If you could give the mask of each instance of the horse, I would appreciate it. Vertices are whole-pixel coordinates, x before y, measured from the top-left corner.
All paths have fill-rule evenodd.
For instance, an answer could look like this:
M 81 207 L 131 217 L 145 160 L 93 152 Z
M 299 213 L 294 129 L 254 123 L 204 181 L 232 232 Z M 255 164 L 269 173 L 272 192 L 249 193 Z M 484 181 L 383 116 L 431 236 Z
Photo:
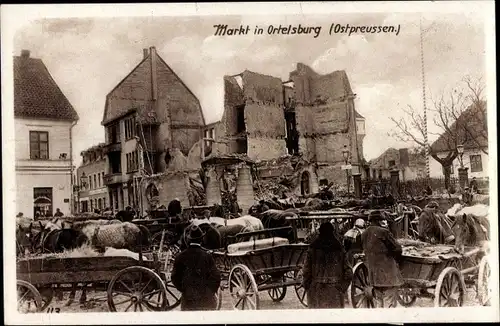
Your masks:
M 465 246 L 485 246 L 489 238 L 490 226 L 487 218 L 465 213 L 454 217 L 456 218 L 451 227 L 455 236 L 455 248 L 458 252 L 463 253 Z
M 288 226 L 292 227 L 295 222 L 291 222 L 285 218 L 288 217 L 297 217 L 296 210 L 282 210 L 270 209 L 260 214 L 260 219 L 265 229 L 284 227 Z M 296 242 L 295 234 L 292 229 L 288 230 L 283 230 L 275 231 L 273 235 L 279 237 L 288 239 L 290 243 Z
M 264 226 L 259 218 L 255 217 L 251 215 L 245 215 L 240 217 L 232 219 L 226 219 L 219 217 L 215 217 L 213 216 L 208 219 L 209 222 L 218 225 L 240 225 L 246 227 L 248 230 L 248 232 L 255 231 L 259 231 L 264 229 Z

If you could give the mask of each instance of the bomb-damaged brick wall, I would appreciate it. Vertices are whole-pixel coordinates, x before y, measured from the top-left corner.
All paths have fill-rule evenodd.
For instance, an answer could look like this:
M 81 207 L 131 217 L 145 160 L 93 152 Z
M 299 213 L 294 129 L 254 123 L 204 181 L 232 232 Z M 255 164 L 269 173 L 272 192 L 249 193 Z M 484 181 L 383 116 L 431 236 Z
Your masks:
M 350 124 L 349 118 L 350 106 L 354 104 L 352 99 L 347 96 L 353 94 L 345 72 L 338 71 L 325 75 L 319 75 L 307 66 L 299 63 L 296 70 L 290 74 L 290 79 L 294 82 L 296 99 L 296 109 L 297 129 L 300 135 L 299 142 L 299 151 L 304 154 L 306 158 L 320 162 L 326 162 L 336 164 L 344 164 L 342 154 L 343 146 L 347 145 L 351 151 L 355 153 L 356 142 L 350 140 L 355 134 L 355 130 Z
M 180 149 L 183 154 L 187 156 L 193 145 L 198 142 L 201 136 L 200 132 L 201 128 L 205 123 L 199 100 L 197 98 L 182 81 L 168 66 L 158 55 L 157 58 L 158 107 L 157 112 L 160 121 L 165 121 L 167 126 L 170 124 L 175 125 L 191 126 L 188 128 L 184 127 L 172 129 L 171 133 L 171 147 L 168 142 L 168 132 L 162 133 L 160 128 L 160 137 L 164 137 L 163 144 L 166 146 Z
M 216 131 L 216 135 L 225 135 L 216 139 L 224 144 L 218 144 L 214 147 L 216 152 L 223 153 L 229 153 L 236 152 L 237 148 L 236 139 L 232 138 L 236 135 L 238 125 L 236 107 L 244 105 L 244 120 L 247 137 L 247 155 L 253 159 L 270 159 L 286 154 L 285 131 L 285 122 L 283 108 L 283 88 L 281 79 L 274 77 L 259 74 L 248 71 L 244 71 L 239 77 L 224 76 L 224 88 L 225 92 L 224 101 L 224 113 L 219 127 Z M 237 82 L 236 78 L 241 78 L 241 87 Z
M 213 151 L 220 154 L 233 153 L 237 151 L 237 144 L 236 139 L 232 138 L 236 135 L 237 129 L 237 116 L 235 108 L 245 104 L 243 90 L 238 84 L 235 76 L 224 76 L 224 111 L 220 123 L 215 127 L 216 141 L 217 141 L 213 146 Z
M 281 79 L 248 71 L 244 71 L 242 75 L 243 90 L 245 101 L 245 121 L 247 134 L 248 148 L 248 155 L 251 159 L 258 160 L 264 160 L 274 158 L 286 154 L 285 129 L 285 120 L 283 108 L 284 101 L 283 96 L 283 87 Z

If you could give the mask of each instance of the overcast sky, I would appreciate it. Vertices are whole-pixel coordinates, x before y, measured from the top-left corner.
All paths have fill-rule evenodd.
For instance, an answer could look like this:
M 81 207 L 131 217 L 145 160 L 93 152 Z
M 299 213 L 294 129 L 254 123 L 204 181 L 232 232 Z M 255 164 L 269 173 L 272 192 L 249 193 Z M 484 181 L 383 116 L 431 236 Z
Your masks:
M 419 37 L 419 15 L 405 14 L 347 14 L 323 16 L 232 16 L 117 18 L 43 20 L 32 23 L 19 30 L 14 39 L 14 55 L 19 55 L 21 49 L 31 50 L 31 57 L 42 58 L 52 75 L 79 114 L 80 120 L 75 128 L 74 149 L 78 165 L 80 151 L 104 140 L 104 130 L 101 124 L 106 94 L 141 61 L 143 47 L 155 46 L 159 54 L 200 100 L 207 123 L 220 119 L 223 108 L 223 76 L 237 74 L 246 69 L 256 72 L 280 77 L 285 82 L 298 61 L 309 65 L 319 73 L 327 73 L 337 70 L 345 70 L 356 95 L 356 109 L 366 118 L 365 159 L 374 158 L 390 147 L 402 147 L 406 145 L 387 136 L 394 127 L 388 117 L 400 115 L 400 108 L 409 105 L 422 110 L 422 84 Z M 485 72 L 485 37 L 482 17 L 477 14 L 425 14 L 422 22 L 425 30 L 424 45 L 427 90 L 430 97 L 454 86 L 465 76 L 482 77 Z M 256 35 L 215 37 L 213 25 L 221 23 L 233 26 L 245 25 L 256 26 L 282 25 L 322 26 L 320 36 L 315 38 L 311 35 L 282 36 Z M 327 35 L 331 23 L 358 25 L 401 24 L 399 35 L 387 34 Z

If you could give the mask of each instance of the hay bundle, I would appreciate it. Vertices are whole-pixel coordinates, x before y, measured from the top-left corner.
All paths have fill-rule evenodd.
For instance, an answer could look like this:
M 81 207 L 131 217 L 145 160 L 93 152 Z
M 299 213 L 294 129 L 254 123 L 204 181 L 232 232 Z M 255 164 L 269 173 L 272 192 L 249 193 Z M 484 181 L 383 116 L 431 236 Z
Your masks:
M 48 253 L 38 254 L 30 253 L 23 257 L 23 259 L 36 258 L 70 258 L 93 257 L 101 256 L 97 251 L 88 244 L 85 244 L 80 247 L 73 249 L 68 249 L 58 253 Z

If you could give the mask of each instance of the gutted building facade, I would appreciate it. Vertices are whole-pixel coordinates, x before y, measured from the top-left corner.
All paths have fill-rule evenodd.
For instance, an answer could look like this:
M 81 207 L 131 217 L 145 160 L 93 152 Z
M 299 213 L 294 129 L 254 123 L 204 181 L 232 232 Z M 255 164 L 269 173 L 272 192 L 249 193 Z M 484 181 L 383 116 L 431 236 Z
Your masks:
M 307 66 L 299 62 L 295 71 L 291 72 L 289 80 L 284 82 L 279 78 L 246 71 L 238 75 L 224 77 L 224 112 L 221 120 L 216 129 L 215 152 L 223 154 L 237 153 L 246 155 L 257 162 L 273 160 L 286 156 L 301 156 L 303 173 L 300 177 L 300 193 L 304 195 L 317 190 L 319 182 L 326 183 L 333 182 L 337 183 L 346 182 L 346 173 L 340 167 L 346 164 L 343 152 L 349 151 L 348 163 L 353 167 L 350 173 L 365 175 L 363 152 L 364 126 L 365 120 L 354 108 L 354 96 L 345 70 L 323 75 L 317 73 Z M 268 176 L 274 174 L 268 169 L 277 169 L 271 164 L 261 164 L 268 167 L 260 171 L 261 176 Z
M 159 174 L 174 170 L 195 170 L 201 167 L 202 138 L 205 126 L 205 122 L 199 100 L 176 74 L 157 53 L 155 47 L 144 49 L 142 61 L 107 95 L 102 124 L 105 128 L 106 140 L 105 150 L 106 162 L 104 182 L 108 188 L 111 205 L 115 209 L 122 209 L 128 205 L 138 208 L 141 204 L 141 195 L 140 186 L 143 176 Z M 170 198 L 164 198 L 163 202 Z

